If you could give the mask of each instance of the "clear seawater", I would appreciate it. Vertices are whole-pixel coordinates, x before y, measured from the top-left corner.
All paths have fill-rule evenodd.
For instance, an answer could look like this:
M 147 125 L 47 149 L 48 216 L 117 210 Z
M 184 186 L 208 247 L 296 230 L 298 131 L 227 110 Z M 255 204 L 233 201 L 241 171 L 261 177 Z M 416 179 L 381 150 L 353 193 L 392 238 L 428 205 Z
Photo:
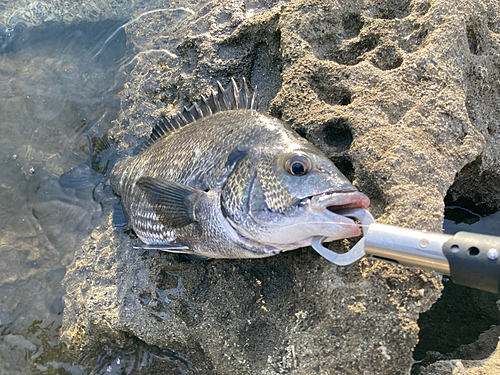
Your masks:
M 99 221 L 101 208 L 93 199 L 92 188 L 75 191 L 62 189 L 58 183 L 58 176 L 64 171 L 85 161 L 86 142 L 82 134 L 89 126 L 98 123 L 106 130 L 117 116 L 120 104 L 118 94 L 126 77 L 126 64 L 134 56 L 126 50 L 126 36 L 121 26 L 125 20 L 96 22 L 84 22 L 68 25 L 55 23 L 29 28 L 21 24 L 11 28 L 2 27 L 0 39 L 3 43 L 0 52 L 0 351 L 0 374 L 81 374 L 93 371 L 82 366 L 71 364 L 60 349 L 59 338 L 63 307 L 61 281 L 76 249 Z

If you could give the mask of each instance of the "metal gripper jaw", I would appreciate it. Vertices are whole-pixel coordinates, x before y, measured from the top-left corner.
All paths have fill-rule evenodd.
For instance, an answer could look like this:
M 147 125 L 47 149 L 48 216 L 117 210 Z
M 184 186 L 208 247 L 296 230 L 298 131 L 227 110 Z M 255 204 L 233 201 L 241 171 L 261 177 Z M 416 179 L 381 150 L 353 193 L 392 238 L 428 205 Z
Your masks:
M 349 251 L 343 254 L 339 254 L 326 248 L 322 244 L 325 237 L 320 237 L 318 236 L 313 238 L 311 245 L 316 252 L 331 262 L 339 266 L 346 266 L 356 262 L 366 255 L 364 248 L 364 243 L 365 237 L 361 238 L 355 246 Z M 358 219 L 361 223 L 364 237 L 369 225 L 375 221 L 372 215 L 367 210 L 358 208 L 356 209 L 348 209 L 336 211 L 337 213 L 347 217 Z

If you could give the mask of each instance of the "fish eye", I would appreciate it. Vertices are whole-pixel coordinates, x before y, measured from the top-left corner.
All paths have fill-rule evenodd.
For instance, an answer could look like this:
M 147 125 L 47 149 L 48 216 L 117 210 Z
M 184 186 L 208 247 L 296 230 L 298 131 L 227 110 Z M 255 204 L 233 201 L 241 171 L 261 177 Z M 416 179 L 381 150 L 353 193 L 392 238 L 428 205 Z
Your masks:
M 303 176 L 309 172 L 311 163 L 305 156 L 295 155 L 288 158 L 287 159 L 284 164 L 284 167 L 286 171 L 295 176 Z

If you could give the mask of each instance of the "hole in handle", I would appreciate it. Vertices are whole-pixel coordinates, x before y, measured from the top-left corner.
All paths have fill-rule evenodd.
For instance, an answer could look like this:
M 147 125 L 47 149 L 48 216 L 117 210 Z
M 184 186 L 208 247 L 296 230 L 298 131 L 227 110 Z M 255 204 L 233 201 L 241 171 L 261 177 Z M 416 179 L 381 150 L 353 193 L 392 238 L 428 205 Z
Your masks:
M 479 253 L 480 252 L 478 248 L 476 247 L 470 247 L 468 250 L 469 255 L 472 256 L 477 256 Z

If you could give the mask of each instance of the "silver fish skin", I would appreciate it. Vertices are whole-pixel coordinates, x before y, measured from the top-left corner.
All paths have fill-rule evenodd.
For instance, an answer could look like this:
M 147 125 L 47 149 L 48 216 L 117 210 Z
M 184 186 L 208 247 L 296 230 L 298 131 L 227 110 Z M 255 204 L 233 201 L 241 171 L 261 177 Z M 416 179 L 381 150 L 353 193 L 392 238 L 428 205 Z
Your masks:
M 268 256 L 310 245 L 313 236 L 323 236 L 328 241 L 360 235 L 359 227 L 350 219 L 334 212 L 339 209 L 356 207 L 367 208 L 370 200 L 357 190 L 321 151 L 299 135 L 283 122 L 252 109 L 236 109 L 205 115 L 181 127 L 167 130 L 155 138 L 152 144 L 135 156 L 117 161 L 109 174 L 110 185 L 121 198 L 123 208 L 129 218 L 131 227 L 146 247 L 213 258 L 255 258 Z

